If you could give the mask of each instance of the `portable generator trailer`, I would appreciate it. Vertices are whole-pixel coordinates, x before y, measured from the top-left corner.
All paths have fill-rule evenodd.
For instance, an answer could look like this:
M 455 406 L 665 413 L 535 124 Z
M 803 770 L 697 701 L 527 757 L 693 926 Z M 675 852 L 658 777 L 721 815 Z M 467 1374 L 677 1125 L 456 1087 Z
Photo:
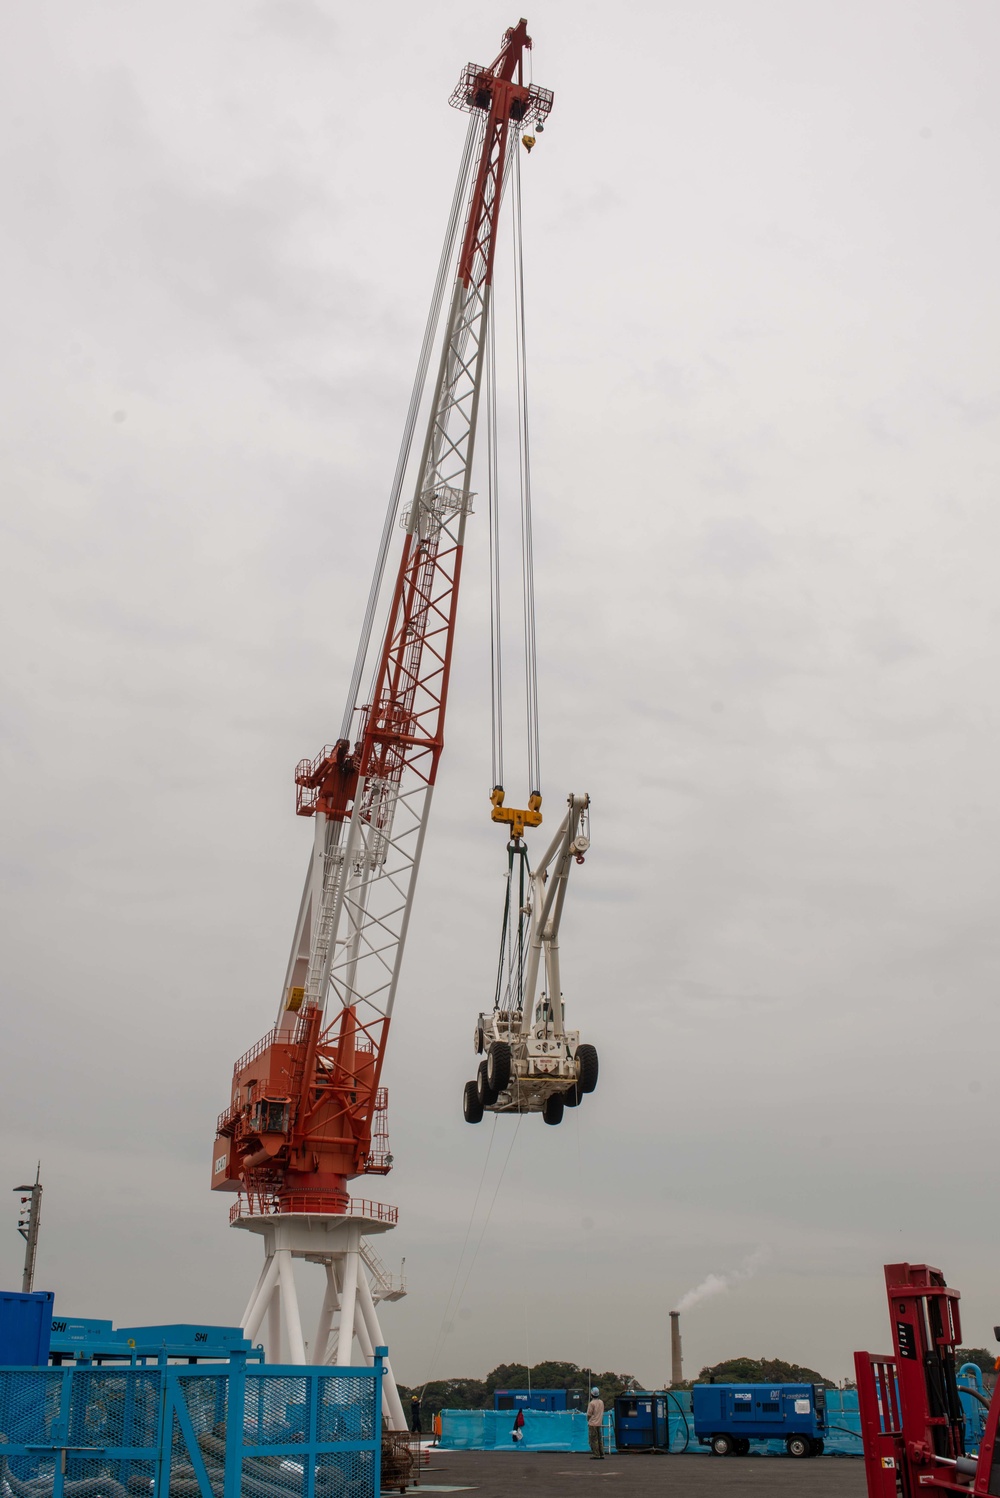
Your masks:
M 1000 1493 L 1000 1443 L 997 1429 L 1000 1418 L 1000 1383 L 989 1400 L 977 1395 L 988 1411 L 977 1458 L 965 1453 L 965 1420 L 956 1368 L 956 1350 L 961 1341 L 958 1290 L 947 1286 L 942 1271 L 927 1265 L 903 1263 L 884 1266 L 894 1352 L 890 1355 L 854 1353 L 868 1498 L 917 1498 L 917 1494 L 938 1492 L 965 1494 L 972 1498 L 996 1498 Z M 1000 1325 L 993 1333 L 1000 1340 Z
M 784 1440 L 787 1455 L 798 1458 L 822 1455 L 826 1430 L 825 1390 L 822 1385 L 802 1384 L 760 1384 L 713 1383 L 693 1386 L 694 1433 L 699 1444 L 709 1446 L 715 1455 L 748 1455 L 751 1440 Z

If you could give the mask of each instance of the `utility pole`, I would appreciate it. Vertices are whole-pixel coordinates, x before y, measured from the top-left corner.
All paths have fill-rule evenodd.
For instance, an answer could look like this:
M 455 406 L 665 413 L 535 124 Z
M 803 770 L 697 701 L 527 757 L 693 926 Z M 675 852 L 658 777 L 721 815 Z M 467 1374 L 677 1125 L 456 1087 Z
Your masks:
M 43 1189 L 40 1180 L 40 1161 L 36 1171 L 36 1182 L 32 1185 L 23 1185 L 12 1189 L 16 1192 L 29 1193 L 21 1197 L 22 1215 L 18 1222 L 18 1230 L 26 1242 L 24 1266 L 22 1281 L 22 1293 L 32 1292 L 40 1219 L 41 1198 Z

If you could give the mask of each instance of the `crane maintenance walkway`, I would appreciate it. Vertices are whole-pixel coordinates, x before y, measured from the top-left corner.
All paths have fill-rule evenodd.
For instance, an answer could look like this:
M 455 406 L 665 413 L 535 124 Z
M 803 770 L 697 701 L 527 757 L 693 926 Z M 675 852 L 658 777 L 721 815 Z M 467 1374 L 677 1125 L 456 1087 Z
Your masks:
M 772 1498 L 862 1498 L 866 1491 L 864 1467 L 861 1460 L 827 1457 L 798 1461 L 787 1457 L 707 1458 L 702 1456 L 629 1454 L 609 1457 L 603 1462 L 592 1461 L 585 1453 L 455 1452 L 431 1450 L 431 1466 L 422 1470 L 420 1486 L 414 1492 L 471 1492 L 479 1498 L 588 1498 L 592 1495 L 617 1494 L 622 1498 Z

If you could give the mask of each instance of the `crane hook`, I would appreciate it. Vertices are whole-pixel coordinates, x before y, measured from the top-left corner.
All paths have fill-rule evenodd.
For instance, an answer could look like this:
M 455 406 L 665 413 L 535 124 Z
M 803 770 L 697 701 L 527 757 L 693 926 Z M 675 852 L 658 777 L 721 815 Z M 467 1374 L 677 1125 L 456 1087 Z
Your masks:
M 529 154 L 536 143 L 536 139 L 535 136 L 526 134 L 522 138 L 522 143 Z

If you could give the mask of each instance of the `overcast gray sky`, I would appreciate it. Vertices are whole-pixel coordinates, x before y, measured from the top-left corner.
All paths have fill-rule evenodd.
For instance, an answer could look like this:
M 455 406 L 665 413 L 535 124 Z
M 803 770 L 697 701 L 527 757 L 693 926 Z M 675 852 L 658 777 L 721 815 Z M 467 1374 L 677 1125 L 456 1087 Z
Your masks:
M 982 1344 L 1000 1316 L 992 1155 L 997 972 L 998 376 L 998 10 L 991 0 L 691 0 L 654 4 L 535 0 L 533 77 L 556 90 L 552 122 L 524 168 L 544 785 L 551 806 L 573 787 L 593 795 L 593 853 L 575 878 L 562 949 L 567 1005 L 603 1058 L 600 1090 L 558 1130 L 522 1122 L 475 1263 L 470 1263 L 516 1125 L 465 1127 L 459 1110 L 475 1013 L 490 1000 L 504 852 L 486 814 L 489 785 L 486 522 L 472 520 L 448 736 L 387 1067 L 396 1171 L 374 1191 L 401 1208 L 386 1258 L 406 1257 L 411 1294 L 383 1317 L 399 1377 L 483 1373 L 500 1361 L 554 1357 L 665 1379 L 667 1310 L 702 1277 L 757 1263 L 757 1273 L 685 1315 L 687 1369 L 732 1354 L 787 1356 L 844 1377 L 854 1347 L 888 1347 L 881 1265 L 888 1259 L 930 1260 L 963 1290 L 967 1338 Z M 465 124 L 446 101 L 463 64 L 491 59 L 516 11 L 454 0 L 350 6 L 330 0 L 37 0 L 2 7 L 3 471 L 3 1178 L 13 1186 L 42 1158 L 46 1193 L 38 1279 L 65 1312 L 135 1321 L 238 1318 L 257 1271 L 258 1242 L 226 1227 L 228 1201 L 208 1191 L 211 1145 L 234 1059 L 273 1022 L 311 833 L 293 814 L 292 767 L 337 731 Z M 20 1283 L 12 1196 L 0 1238 L 0 1282 Z M 458 1262 L 485 1162 L 485 1183 L 462 1269 Z

